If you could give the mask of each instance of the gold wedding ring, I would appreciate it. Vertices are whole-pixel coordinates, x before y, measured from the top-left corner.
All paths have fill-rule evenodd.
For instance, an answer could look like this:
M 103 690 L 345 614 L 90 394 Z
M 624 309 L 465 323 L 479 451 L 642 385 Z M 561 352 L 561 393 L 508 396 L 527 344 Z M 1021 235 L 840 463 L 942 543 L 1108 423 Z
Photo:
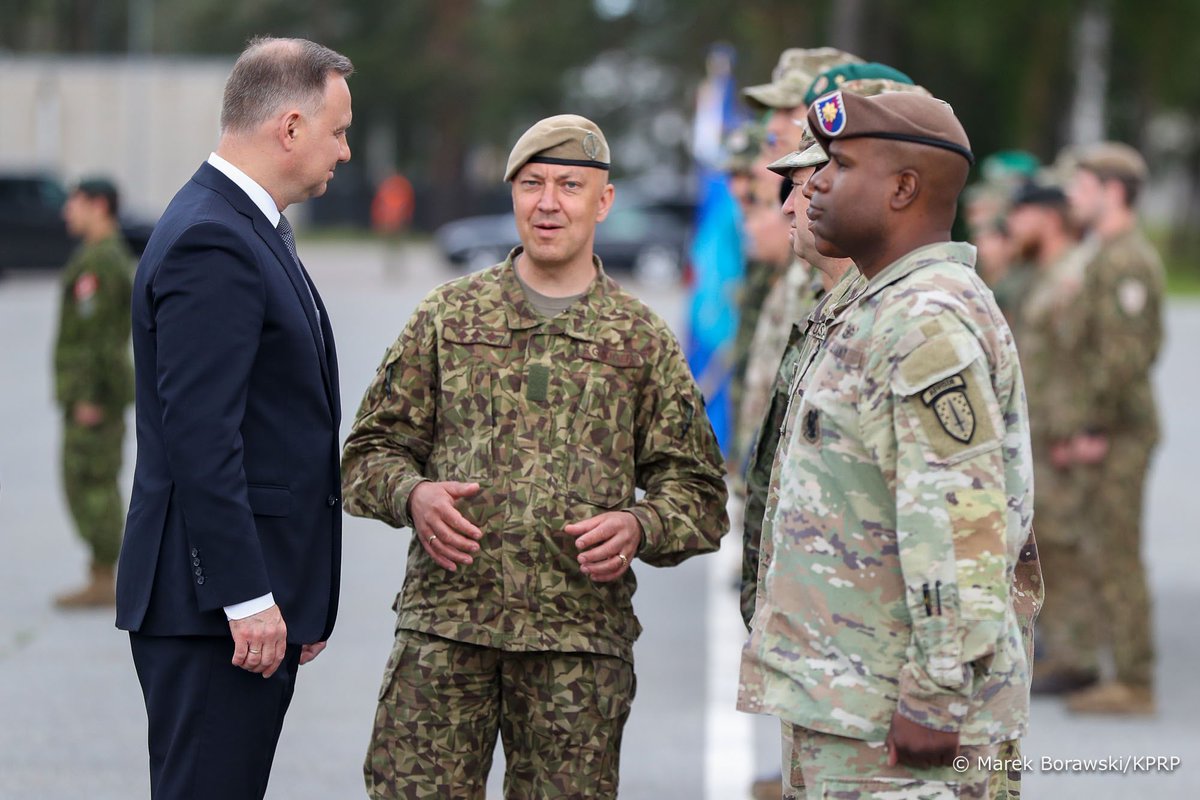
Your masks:
M 626 556 L 622 553 L 618 553 L 617 556 L 621 561 L 624 567 L 629 567 L 629 562 Z
M 427 539 L 427 544 L 432 547 L 433 542 L 437 540 L 438 537 L 435 535 L 430 535 Z

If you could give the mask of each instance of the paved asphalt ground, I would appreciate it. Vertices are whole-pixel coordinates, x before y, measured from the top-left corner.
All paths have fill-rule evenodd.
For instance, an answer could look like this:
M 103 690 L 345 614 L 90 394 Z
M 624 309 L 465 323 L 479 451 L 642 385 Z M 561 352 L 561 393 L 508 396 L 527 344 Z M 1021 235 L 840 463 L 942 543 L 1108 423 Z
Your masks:
M 65 614 L 53 610 L 51 597 L 82 579 L 88 557 L 73 533 L 62 500 L 58 471 L 59 421 L 52 403 L 49 364 L 58 297 L 53 276 L 44 273 L 0 276 L 0 798 L 26 800 L 107 799 L 148 797 L 144 713 L 125 635 L 114 629 L 111 612 Z M 1175 303 L 1169 311 L 1169 345 L 1159 375 L 1166 433 L 1152 476 L 1146 552 L 1156 606 L 1161 712 L 1153 721 L 1080 720 L 1069 717 L 1055 702 L 1037 702 L 1024 752 L 1034 762 L 1024 791 L 1027 798 L 1194 798 L 1200 795 L 1200 685 L 1194 678 L 1200 655 L 1196 610 L 1200 608 L 1200 528 L 1190 497 L 1200 479 L 1200 370 L 1191 346 L 1200 339 L 1200 304 Z M 665 571 L 638 566 L 637 610 L 646 629 L 636 651 L 640 691 L 625 735 L 621 798 L 702 798 L 743 800 L 751 763 L 748 718 L 730 711 L 741 633 L 730 588 L 736 559 L 724 553 Z M 280 745 L 268 798 L 306 800 L 362 797 L 361 765 L 394 619 L 389 607 L 402 579 L 408 533 L 347 516 L 342 603 L 337 630 L 326 653 L 303 671 Z M 378 246 L 301 242 L 301 249 L 326 300 L 337 332 L 347 426 L 379 359 L 425 291 L 454 274 L 428 249 L 416 245 L 386 256 Z M 1144 763 L 1131 762 L 1128 774 L 1043 769 L 1042 759 L 1147 757 L 1181 758 L 1174 772 L 1136 772 Z M 630 285 L 674 325 L 679 324 L 684 301 L 678 290 Z M 124 484 L 128 491 L 134 453 L 129 433 Z M 500 798 L 500 762 L 493 771 L 492 797 Z

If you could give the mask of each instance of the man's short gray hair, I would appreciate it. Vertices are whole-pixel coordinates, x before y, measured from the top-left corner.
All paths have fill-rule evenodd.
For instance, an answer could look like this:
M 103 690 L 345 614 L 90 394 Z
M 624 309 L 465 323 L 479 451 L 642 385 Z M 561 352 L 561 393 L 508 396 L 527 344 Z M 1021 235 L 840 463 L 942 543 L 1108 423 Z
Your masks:
M 256 37 L 250 41 L 238 59 L 225 85 L 220 122 L 222 132 L 243 133 L 253 129 L 288 104 L 298 104 L 315 113 L 322 106 L 327 79 L 330 73 L 347 78 L 354 70 L 349 58 L 319 44 L 303 39 Z

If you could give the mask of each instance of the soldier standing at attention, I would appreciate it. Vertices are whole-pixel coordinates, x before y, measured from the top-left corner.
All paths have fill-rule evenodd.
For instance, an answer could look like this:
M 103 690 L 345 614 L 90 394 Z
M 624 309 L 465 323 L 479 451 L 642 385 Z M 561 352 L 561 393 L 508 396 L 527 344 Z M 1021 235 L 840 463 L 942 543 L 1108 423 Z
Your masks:
M 1069 697 L 1068 708 L 1076 713 L 1151 714 L 1155 709 L 1153 686 L 1154 654 L 1151 605 L 1141 553 L 1141 523 L 1146 473 L 1160 434 L 1150 372 L 1160 351 L 1163 335 L 1164 273 L 1159 257 L 1138 228 L 1135 205 L 1147 174 L 1146 163 L 1135 150 L 1121 143 L 1102 143 L 1082 153 L 1068 191 L 1074 214 L 1098 252 L 1085 268 L 1080 302 L 1086 316 L 1078 350 L 1068 356 L 1081 359 L 1088 384 L 1080 412 L 1080 426 L 1071 439 L 1071 458 L 1085 470 L 1090 556 L 1085 571 L 1094 577 L 1093 596 L 1101 598 L 1101 638 L 1112 646 L 1116 677 Z
M 124 410 L 133 400 L 132 362 L 129 350 L 133 257 L 121 234 L 117 216 L 120 195 L 110 181 L 97 178 L 82 181 L 68 198 L 63 213 L 70 234 L 83 240 L 63 270 L 60 321 L 54 355 L 56 398 L 64 414 L 63 481 L 70 511 L 80 534 L 91 550 L 90 580 L 79 590 L 58 596 L 55 602 L 59 608 L 111 607 L 115 603 L 114 568 L 120 549 L 124 510 L 118 485 L 125 429 Z
M 607 277 L 593 251 L 594 232 L 613 204 L 608 144 L 593 121 L 563 114 L 537 122 L 517 141 L 506 170 L 521 243 L 501 265 L 440 286 L 419 305 L 369 387 L 343 452 L 347 511 L 413 530 L 393 652 L 386 667 L 364 775 L 371 798 L 483 798 L 497 731 L 505 745 L 507 798 L 616 797 L 621 735 L 634 695 L 633 644 L 641 629 L 632 608 L 634 558 L 662 567 L 717 548 L 727 526 L 723 461 L 696 386 L 676 340 L 662 320 Z
M 1087 381 L 1084 359 L 1066 355 L 1078 351 L 1084 315 L 1080 297 L 1085 266 L 1096 251 L 1092 245 L 1081 246 L 1074 235 L 1064 189 L 1045 179 L 1028 181 L 1013 194 L 1007 225 L 1016 248 L 1037 271 L 1019 312 L 1021 334 L 1018 343 L 1028 396 L 1036 491 L 1035 516 L 1039 538 L 1039 554 L 1050 579 L 1045 598 L 1048 610 L 1040 615 L 1039 630 L 1042 654 L 1035 664 L 1032 691 L 1036 694 L 1065 694 L 1093 684 L 1097 681 L 1095 589 L 1084 563 L 1086 527 L 1083 520 L 1090 499 L 1085 494 L 1081 471 L 1069 458 L 1069 439 L 1079 426 L 1079 414 Z
M 838 91 L 819 98 L 809 110 L 809 125 L 831 160 L 806 183 L 809 224 L 821 253 L 851 258 L 869 285 L 828 328 L 818 353 L 798 371 L 783 428 L 787 456 L 774 469 L 762 533 L 774 550 L 760 574 L 758 603 L 743 658 L 739 708 L 776 715 L 793 724 L 792 784 L 847 797 L 987 796 L 993 776 L 985 760 L 1025 732 L 1028 716 L 1029 665 L 1015 598 L 1014 574 L 1032 523 L 1032 489 L 1029 432 L 1021 374 L 1011 334 L 985 285 L 973 270 L 974 248 L 950 241 L 950 229 L 973 156 L 963 128 L 947 104 L 909 92 L 866 98 Z M 950 766 L 959 755 L 967 758 L 965 771 Z

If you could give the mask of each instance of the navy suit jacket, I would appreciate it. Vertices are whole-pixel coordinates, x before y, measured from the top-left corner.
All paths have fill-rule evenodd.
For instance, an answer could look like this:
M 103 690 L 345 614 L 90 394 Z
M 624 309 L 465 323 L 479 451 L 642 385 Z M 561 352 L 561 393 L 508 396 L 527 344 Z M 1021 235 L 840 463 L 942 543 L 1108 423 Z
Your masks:
M 223 607 L 272 593 L 286 622 L 289 643 L 310 643 L 326 639 L 332 630 L 338 602 L 341 541 L 339 442 L 340 402 L 333 334 L 316 288 L 291 259 L 276 229 L 237 185 L 206 162 L 176 195 L 157 224 L 136 272 L 132 304 L 136 386 L 137 462 L 117 580 L 117 627 L 150 635 L 230 635 Z M 302 281 L 307 282 L 320 311 L 320 322 Z

